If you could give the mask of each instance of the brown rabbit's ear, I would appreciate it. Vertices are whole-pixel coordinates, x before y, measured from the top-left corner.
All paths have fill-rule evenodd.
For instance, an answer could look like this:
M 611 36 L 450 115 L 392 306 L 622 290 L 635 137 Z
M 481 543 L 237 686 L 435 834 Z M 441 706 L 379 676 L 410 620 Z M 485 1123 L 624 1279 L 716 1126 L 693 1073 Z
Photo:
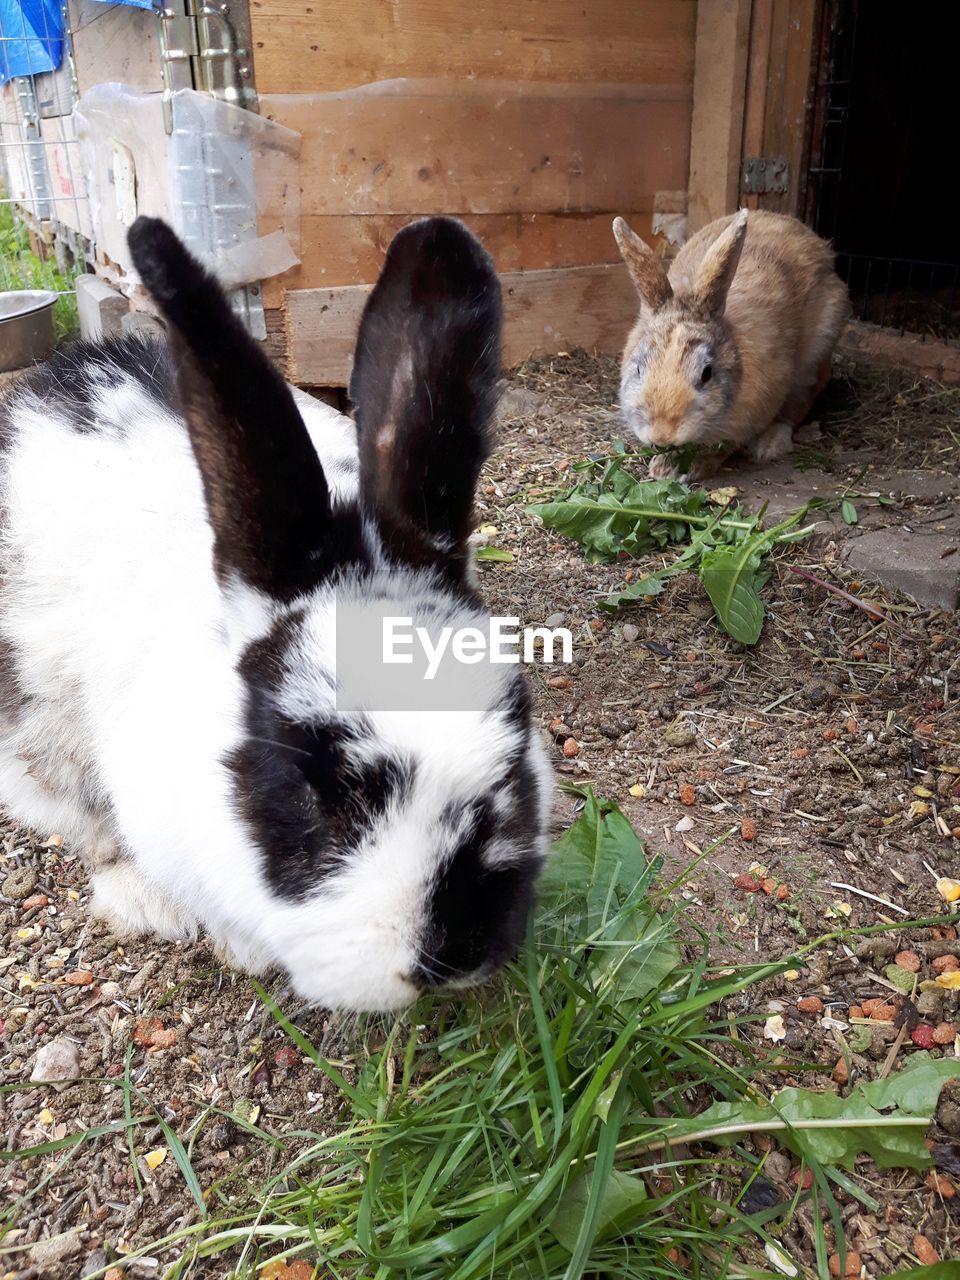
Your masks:
M 622 217 L 617 217 L 613 223 L 613 231 L 618 247 L 643 302 L 652 310 L 658 309 L 672 298 L 673 291 L 662 263 L 640 237 L 635 234 Z
M 729 225 L 710 247 L 703 259 L 697 272 L 694 290 L 695 300 L 712 316 L 722 316 L 726 303 L 727 295 L 739 263 L 746 235 L 748 211 L 744 208 L 734 218 Z

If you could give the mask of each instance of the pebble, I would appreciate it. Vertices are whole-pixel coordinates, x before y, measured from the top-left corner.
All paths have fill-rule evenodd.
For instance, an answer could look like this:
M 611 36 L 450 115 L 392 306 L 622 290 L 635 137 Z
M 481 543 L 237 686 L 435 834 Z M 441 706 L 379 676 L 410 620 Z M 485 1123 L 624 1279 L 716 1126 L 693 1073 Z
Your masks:
M 543 625 L 548 628 L 554 628 L 562 626 L 565 620 L 566 615 L 561 612 L 557 612 L 550 615 L 546 618 Z
M 806 1013 L 822 1013 L 824 1005 L 821 999 L 816 996 L 811 996 L 800 999 L 797 1006 L 800 1011 Z
M 859 1253 L 848 1250 L 845 1256 L 845 1266 L 841 1269 L 840 1253 L 832 1254 L 828 1261 L 829 1272 L 831 1277 L 842 1278 L 859 1277 L 862 1269 L 862 1261 Z
M 54 1083 L 76 1080 L 80 1075 L 80 1056 L 78 1046 L 66 1037 L 58 1037 L 41 1047 L 37 1053 L 30 1079 L 31 1083 Z
M 949 1134 L 954 1137 L 960 1137 L 960 1104 L 948 1098 L 940 1102 L 937 1113 L 937 1119 L 941 1127 Z
M 624 640 L 629 643 L 635 642 L 638 638 L 640 633 L 639 628 L 632 624 L 625 624 L 622 629 L 622 635 Z
M 935 1265 L 940 1261 L 939 1254 L 930 1241 L 925 1235 L 919 1233 L 914 1236 L 913 1243 L 913 1252 L 920 1263 L 924 1265 Z
M 147 961 L 131 979 L 126 985 L 126 993 L 130 996 L 136 996 L 141 992 L 157 968 L 158 962 L 155 958 Z
M 880 1025 L 873 1029 L 871 1042 L 867 1049 L 868 1055 L 875 1060 L 881 1060 L 885 1058 L 891 1044 L 898 1034 L 892 1025 Z
M 919 972 L 921 965 L 920 957 L 913 951 L 902 951 L 895 954 L 894 963 L 903 969 L 913 973 Z
M 875 1005 L 869 1012 L 867 1016 L 874 1021 L 885 1023 L 892 1023 L 896 1017 L 897 1011 L 896 1006 L 887 1004 L 881 1002 Z M 864 1007 L 866 1012 L 866 1004 Z
M 80 1276 L 80 1280 L 87 1280 L 88 1277 L 101 1276 L 108 1267 L 108 1258 L 104 1249 L 97 1249 L 86 1256 Z M 103 1280 L 110 1280 L 108 1269 Z M 109 1270 L 117 1270 L 115 1267 Z
M 0 893 L 7 897 L 17 900 L 29 898 L 36 888 L 38 883 L 38 875 L 35 869 L 31 867 L 20 867 L 8 874 L 0 885 Z
M 564 742 L 562 750 L 565 758 L 570 759 L 574 758 L 579 755 L 580 747 L 575 738 L 571 737 Z
M 228 1118 L 224 1118 L 211 1126 L 208 1137 L 210 1147 L 215 1151 L 222 1151 L 227 1149 L 233 1142 L 236 1132 L 236 1127 L 233 1121 Z
M 668 726 L 663 735 L 664 742 L 671 746 L 682 747 L 691 745 L 696 741 L 697 735 L 696 727 L 690 720 L 681 720 Z
M 52 1270 L 61 1262 L 78 1251 L 80 1247 L 80 1230 L 75 1228 L 68 1231 L 36 1241 L 30 1248 L 30 1259 L 33 1265 L 50 1274 L 62 1274 L 62 1272 Z
M 943 1002 L 942 995 L 939 991 L 923 991 L 918 997 L 916 1003 L 917 1012 L 923 1017 L 928 1018 L 938 1017 L 941 1011 Z
M 792 1167 L 790 1158 L 781 1152 L 772 1149 L 764 1162 L 764 1172 L 770 1177 L 777 1181 L 786 1182 L 789 1176 Z
M 891 942 L 884 938 L 870 938 L 869 942 L 864 942 L 855 950 L 856 959 L 877 961 L 886 960 L 892 960 L 897 948 L 896 942 Z

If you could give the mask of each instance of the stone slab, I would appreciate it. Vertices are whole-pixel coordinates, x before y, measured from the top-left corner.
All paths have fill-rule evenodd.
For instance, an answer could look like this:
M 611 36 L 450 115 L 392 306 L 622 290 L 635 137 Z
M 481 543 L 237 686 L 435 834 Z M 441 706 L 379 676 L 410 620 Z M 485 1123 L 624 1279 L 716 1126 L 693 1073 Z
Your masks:
M 129 309 L 129 301 L 120 293 L 94 274 L 87 274 L 76 277 L 76 292 L 81 338 L 94 342 L 103 338 L 119 336 L 122 331 L 122 322 Z

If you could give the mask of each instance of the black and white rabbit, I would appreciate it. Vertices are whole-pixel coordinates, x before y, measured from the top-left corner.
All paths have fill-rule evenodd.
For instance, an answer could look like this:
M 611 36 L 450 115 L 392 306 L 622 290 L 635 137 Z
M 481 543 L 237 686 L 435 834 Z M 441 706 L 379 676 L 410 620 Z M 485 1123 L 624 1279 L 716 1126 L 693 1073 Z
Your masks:
M 81 846 L 92 877 L 94 910 L 118 932 L 193 938 L 203 928 L 223 956 L 251 972 L 281 966 L 301 996 L 325 1006 L 359 1010 L 401 1008 L 424 989 L 480 981 L 515 951 L 544 854 L 550 785 L 545 750 L 532 723 L 526 683 L 517 666 L 486 663 L 467 669 L 474 710 L 394 711 L 338 708 L 334 626 L 338 603 L 386 602 L 399 615 L 485 628 L 489 619 L 472 587 L 469 535 L 475 483 L 487 452 L 499 370 L 500 290 L 490 258 L 468 231 L 446 218 L 413 223 L 396 236 L 363 317 L 351 390 L 358 426 L 288 386 L 233 315 L 224 294 L 162 221 L 140 218 L 128 234 L 136 269 L 169 324 L 169 344 L 128 340 L 76 347 L 24 379 L 0 410 L 0 803 L 15 818 Z

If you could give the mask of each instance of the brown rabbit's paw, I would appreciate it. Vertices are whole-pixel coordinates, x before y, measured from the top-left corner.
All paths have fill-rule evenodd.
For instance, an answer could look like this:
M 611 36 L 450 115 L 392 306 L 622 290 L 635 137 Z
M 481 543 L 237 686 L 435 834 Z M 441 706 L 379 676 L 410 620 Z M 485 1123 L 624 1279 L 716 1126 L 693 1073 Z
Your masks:
M 712 477 L 718 472 L 726 454 L 712 451 L 700 454 L 691 460 L 684 478 L 690 482 L 699 482 Z
M 793 450 L 793 424 L 779 422 L 772 425 L 752 442 L 748 449 L 749 456 L 756 462 L 763 465 L 789 455 Z
M 681 472 L 670 454 L 656 454 L 648 460 L 648 474 L 651 479 L 660 480 L 681 479 Z

